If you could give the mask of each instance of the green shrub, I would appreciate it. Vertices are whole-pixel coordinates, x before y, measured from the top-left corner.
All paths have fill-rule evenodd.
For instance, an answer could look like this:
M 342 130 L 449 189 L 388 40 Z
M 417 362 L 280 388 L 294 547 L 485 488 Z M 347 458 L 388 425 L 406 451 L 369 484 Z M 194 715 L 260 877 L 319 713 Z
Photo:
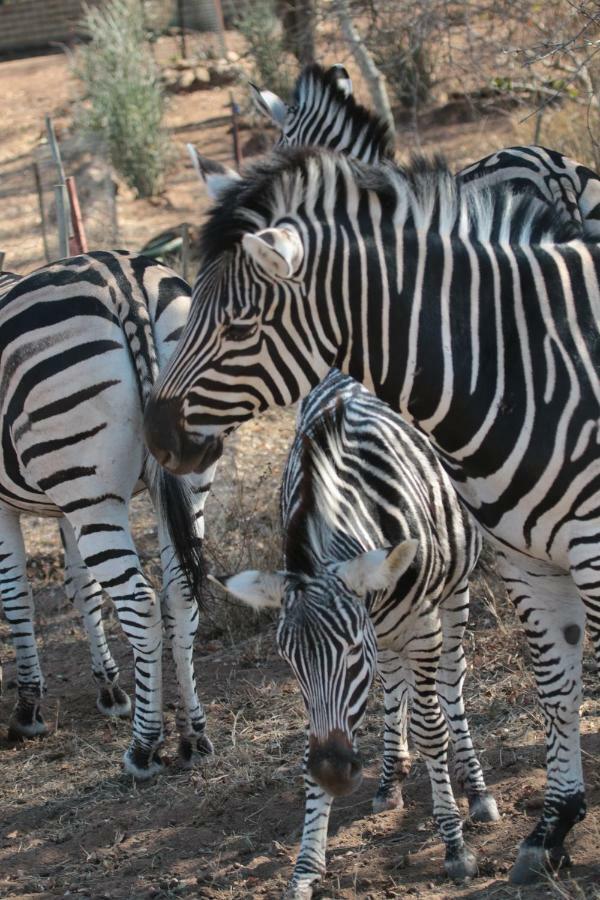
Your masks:
M 160 71 L 153 58 L 146 38 L 142 6 L 137 0 L 110 0 L 100 8 L 87 7 L 83 18 L 91 42 L 79 50 L 76 73 L 84 84 L 88 103 L 82 112 L 82 124 L 87 129 L 104 136 L 112 165 L 140 197 L 152 196 L 161 189 L 169 155 L 169 142 L 162 124 L 165 100 Z
M 261 88 L 270 90 L 285 98 L 290 95 L 294 80 L 294 73 L 288 61 L 280 23 L 276 14 L 274 0 L 247 0 L 239 4 L 239 11 L 235 19 L 235 26 L 247 41 L 248 55 L 252 61 L 254 69 L 254 77 Z

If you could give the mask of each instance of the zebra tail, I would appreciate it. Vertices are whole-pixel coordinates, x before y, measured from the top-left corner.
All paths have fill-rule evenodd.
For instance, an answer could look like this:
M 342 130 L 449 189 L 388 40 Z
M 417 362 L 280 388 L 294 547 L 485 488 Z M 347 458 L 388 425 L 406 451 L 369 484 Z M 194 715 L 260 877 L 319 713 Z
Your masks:
M 202 606 L 205 598 L 204 589 L 206 577 L 206 569 L 203 551 L 203 542 L 198 533 L 192 492 L 187 481 L 166 471 L 154 459 L 148 459 L 146 466 L 154 500 L 162 520 L 166 525 L 169 536 L 181 574 L 198 604 Z

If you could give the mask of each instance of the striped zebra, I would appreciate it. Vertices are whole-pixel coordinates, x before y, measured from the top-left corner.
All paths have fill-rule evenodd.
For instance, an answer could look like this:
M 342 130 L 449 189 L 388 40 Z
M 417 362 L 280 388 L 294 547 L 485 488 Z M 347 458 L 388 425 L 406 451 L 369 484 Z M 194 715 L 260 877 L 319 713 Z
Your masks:
M 276 146 L 318 145 L 342 152 L 368 163 L 394 159 L 394 139 L 384 121 L 355 101 L 349 76 L 343 66 L 337 65 L 325 70 L 316 63 L 304 68 L 296 83 L 293 101 L 289 106 L 270 90 L 262 91 L 251 83 L 251 91 L 256 107 L 273 122 L 281 132 Z M 561 210 L 582 225 L 586 236 L 600 241 L 600 179 L 595 172 L 555 151 L 539 146 L 518 146 L 500 150 L 462 169 L 456 176 L 461 183 L 476 181 L 482 188 L 509 181 L 514 190 L 527 190 Z
M 145 413 L 146 437 L 156 459 L 173 472 L 203 471 L 221 455 L 224 438 L 240 424 L 271 407 L 288 405 L 306 394 L 334 366 L 357 379 L 427 435 L 468 510 L 499 549 L 501 571 L 525 629 L 547 730 L 547 788 L 541 819 L 523 843 L 510 877 L 518 884 L 533 880 L 547 863 L 557 868 L 567 859 L 563 838 L 586 813 L 579 737 L 582 649 L 586 613 L 596 651 L 600 656 L 600 584 L 597 577 L 600 515 L 596 482 L 598 472 L 600 249 L 581 240 L 578 226 L 529 194 L 518 196 L 502 185 L 488 191 L 458 184 L 443 165 L 418 160 L 404 172 L 394 165 L 364 166 L 340 154 L 305 148 L 283 152 L 225 189 L 220 175 L 220 200 L 204 225 L 201 241 L 202 269 L 194 286 L 190 316 L 177 347 L 153 391 Z
M 136 699 L 131 745 L 125 755 L 125 769 L 140 780 L 162 770 L 158 749 L 162 742 L 162 625 L 176 666 L 180 703 L 177 719 L 182 760 L 189 765 L 195 756 L 211 752 L 212 746 L 205 733 L 206 717 L 197 695 L 191 650 L 199 618 L 194 584 L 187 584 L 177 557 L 190 551 L 179 545 L 178 531 L 188 530 L 199 538 L 203 536 L 203 507 L 213 472 L 182 481 L 164 476 L 147 457 L 142 430 L 143 405 L 161 364 L 168 358 L 187 318 L 191 290 L 174 272 L 142 256 L 120 252 L 96 252 L 48 265 L 13 284 L 0 302 L 0 414 L 2 426 L 2 455 L 0 459 L 0 594 L 16 651 L 18 696 L 10 731 L 28 737 L 47 731 L 40 708 L 44 685 L 33 629 L 33 598 L 26 578 L 24 545 L 19 522 L 21 513 L 59 517 L 65 556 L 67 593 L 82 614 L 92 651 L 92 670 L 99 689 L 97 704 L 102 713 L 128 715 L 131 701 L 118 684 L 118 669 L 108 647 L 101 619 L 102 590 L 113 599 L 121 623 L 134 652 Z M 133 492 L 148 486 L 157 511 L 164 588 L 159 602 L 141 568 L 128 523 L 128 505 Z M 192 546 L 192 556 L 185 559 L 197 576 L 197 549 Z
M 360 780 L 361 765 L 355 744 L 377 662 L 385 693 L 384 767 L 374 802 L 375 811 L 403 806 L 401 786 L 411 767 L 407 743 L 407 707 L 410 692 L 412 703 L 411 729 L 414 743 L 426 761 L 431 780 L 434 815 L 446 846 L 446 870 L 454 880 L 476 874 L 476 857 L 464 844 L 461 819 L 450 784 L 447 757 L 449 727 L 456 756 L 455 773 L 468 794 L 471 818 L 484 822 L 498 819 L 496 804 L 488 792 L 472 743 L 461 699 L 466 666 L 462 643 L 469 610 L 468 577 L 478 557 L 481 540 L 427 440 L 358 383 L 333 369 L 303 404 L 294 441 L 284 472 L 282 503 L 286 572 L 274 573 L 250 571 L 222 580 L 223 587 L 254 607 L 281 607 L 277 636 L 279 650 L 292 667 L 302 689 L 309 720 L 304 759 L 306 804 L 302 845 L 287 896 L 310 897 L 315 883 L 324 874 L 328 818 L 333 798 L 351 792 Z

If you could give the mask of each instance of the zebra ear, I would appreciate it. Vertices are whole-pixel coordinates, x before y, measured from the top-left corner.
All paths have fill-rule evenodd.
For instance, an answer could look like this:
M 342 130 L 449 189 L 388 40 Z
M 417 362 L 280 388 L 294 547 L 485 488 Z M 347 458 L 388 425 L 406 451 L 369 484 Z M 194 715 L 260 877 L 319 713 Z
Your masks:
M 334 79 L 339 90 L 343 93 L 346 98 L 354 93 L 351 79 L 345 67 L 340 64 L 336 64 L 331 67 L 329 71 L 334 77 Z
M 301 265 L 304 257 L 304 248 L 299 234 L 296 229 L 290 226 L 274 228 L 267 228 L 253 234 L 245 234 L 242 239 L 244 249 L 266 273 L 273 277 L 283 279 L 291 278 Z
M 409 568 L 415 556 L 419 542 L 415 540 L 406 540 L 392 548 L 369 551 L 351 560 L 338 564 L 335 570 L 337 575 L 343 580 L 349 590 L 361 597 L 366 596 L 370 592 L 390 589 L 394 586 L 401 574 Z
M 208 574 L 208 579 L 256 610 L 267 608 L 280 607 L 283 600 L 285 581 L 285 573 L 277 572 L 264 572 L 256 570 L 247 570 L 233 576 L 218 578 Z
M 193 144 L 189 143 L 186 146 L 195 171 L 201 181 L 205 184 L 209 196 L 213 199 L 218 201 L 224 191 L 234 182 L 240 180 L 240 175 L 233 170 L 226 167 L 199 154 L 197 150 Z
M 288 108 L 284 101 L 276 94 L 267 90 L 261 90 L 251 82 L 249 82 L 252 98 L 255 105 L 259 112 L 271 119 L 276 126 L 281 130 L 284 126 L 288 110 Z

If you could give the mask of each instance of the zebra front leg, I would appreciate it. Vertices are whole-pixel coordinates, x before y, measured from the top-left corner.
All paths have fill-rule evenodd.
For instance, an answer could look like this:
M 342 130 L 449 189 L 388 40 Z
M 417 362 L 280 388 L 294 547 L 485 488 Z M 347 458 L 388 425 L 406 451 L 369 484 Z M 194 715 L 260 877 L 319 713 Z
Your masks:
M 85 522 L 83 515 L 90 512 L 89 506 L 68 516 L 75 533 L 80 554 L 86 566 L 113 600 L 124 632 L 133 650 L 136 691 L 132 741 L 124 756 L 124 770 L 139 780 L 144 780 L 163 770 L 159 749 L 163 741 L 162 712 L 162 624 L 160 607 L 155 594 L 142 571 L 129 529 L 126 505 L 99 502 L 90 508 L 94 513 L 94 520 Z
M 39 661 L 34 630 L 34 604 L 31 588 L 27 580 L 25 551 L 18 514 L 0 508 L 0 598 L 10 629 L 16 656 L 18 699 L 9 724 L 9 735 L 15 737 L 32 737 L 46 734 L 48 730 L 41 712 L 41 699 L 45 689 L 44 681 Z
M 101 587 L 91 574 L 82 560 L 72 528 L 68 521 L 63 518 L 58 522 L 65 555 L 65 589 L 68 597 L 81 615 L 88 639 L 92 658 L 92 671 L 98 690 L 96 704 L 98 709 L 102 714 L 113 717 L 131 717 L 131 700 L 118 683 L 119 671 L 110 651 L 104 630 L 101 613 L 103 598 L 103 592 Z
M 468 797 L 470 818 L 474 821 L 485 822 L 497 821 L 499 817 L 496 801 L 487 789 L 480 763 L 475 752 L 464 708 L 463 688 L 466 671 L 466 664 L 463 641 L 469 613 L 469 588 L 466 580 L 440 607 L 443 641 L 442 652 L 437 673 L 437 691 L 450 733 L 453 747 L 455 776 Z
M 407 738 L 408 728 L 408 702 L 409 688 L 403 663 L 401 657 L 393 651 L 386 650 L 378 652 L 378 670 L 383 683 L 384 691 L 385 724 L 384 729 L 384 749 L 382 773 L 376 794 L 373 800 L 373 809 L 375 813 L 390 809 L 402 809 L 404 805 L 402 793 L 402 785 L 410 771 L 411 764 Z
M 333 798 L 316 783 L 308 771 L 309 742 L 307 737 L 304 750 L 303 767 L 305 794 L 305 814 L 300 851 L 296 862 L 291 880 L 284 894 L 284 900 L 308 900 L 312 897 L 314 888 L 326 873 L 326 850 L 328 823 Z
M 436 680 L 442 645 L 440 625 L 436 615 L 420 619 L 420 632 L 412 637 L 406 648 L 406 665 L 411 671 L 411 693 L 412 705 L 410 728 L 414 744 L 426 762 L 432 790 L 433 804 L 433 814 L 446 848 L 445 869 L 450 878 L 457 882 L 477 875 L 477 857 L 464 843 L 461 817 L 453 794 L 448 767 L 448 755 L 449 735 L 445 717 L 442 712 L 437 692 Z
M 556 870 L 570 862 L 568 854 L 564 847 L 564 839 L 573 826 L 584 818 L 586 811 L 579 733 L 579 711 L 582 689 L 582 650 L 585 621 L 585 607 L 570 576 L 530 558 L 519 565 L 499 553 L 499 568 L 526 633 L 535 675 L 538 697 L 546 723 L 547 786 L 541 818 L 529 836 L 522 842 L 516 862 L 510 874 L 510 880 L 516 884 L 528 884 L 542 877 L 547 870 Z

